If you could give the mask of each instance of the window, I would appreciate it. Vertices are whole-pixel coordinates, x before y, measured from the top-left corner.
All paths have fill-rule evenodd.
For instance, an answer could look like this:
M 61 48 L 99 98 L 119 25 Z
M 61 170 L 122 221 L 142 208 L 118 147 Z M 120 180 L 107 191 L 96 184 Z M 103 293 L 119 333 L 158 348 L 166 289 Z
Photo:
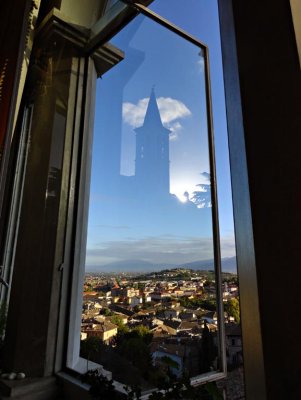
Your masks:
M 300 73 L 289 2 L 277 2 L 273 8 L 266 4 L 255 5 L 248 2 L 230 2 L 219 0 L 222 34 L 229 133 L 238 253 L 243 313 L 243 331 L 246 362 L 247 391 L 250 398 L 286 398 L 288 393 L 297 398 L 298 388 L 299 343 L 298 330 L 291 328 L 289 341 L 276 326 L 281 310 L 293 319 L 298 307 L 295 294 L 298 290 L 300 257 L 298 232 L 300 227 L 298 188 L 294 183 L 300 181 L 298 132 L 300 95 L 299 85 Z M 77 171 L 83 172 L 75 159 L 77 154 L 71 147 L 81 135 L 72 135 L 79 126 L 81 134 L 86 121 L 83 104 L 93 100 L 93 96 L 86 96 L 83 102 L 77 102 L 82 88 L 89 86 L 94 78 L 92 65 L 85 65 L 81 56 L 100 44 L 98 40 L 88 45 L 87 52 L 82 51 L 90 25 L 85 23 L 80 14 L 74 25 L 73 14 L 87 10 L 80 1 L 51 1 L 41 0 L 41 8 L 46 12 L 39 15 L 39 20 L 55 4 L 67 5 L 67 19 L 73 20 L 72 27 L 66 19 L 62 21 L 57 9 L 34 37 L 35 49 L 40 44 L 43 50 L 40 54 L 46 63 L 35 65 L 32 57 L 31 63 L 39 74 L 31 82 L 34 87 L 39 86 L 45 96 L 41 96 L 42 108 L 34 106 L 32 121 L 40 120 L 39 110 L 49 111 L 40 129 L 34 128 L 28 159 L 21 210 L 16 256 L 8 322 L 8 351 L 11 368 L 17 369 L 26 366 L 31 376 L 49 375 L 63 367 L 59 360 L 53 368 L 55 346 L 62 359 L 63 347 L 59 340 L 65 335 L 56 329 L 59 304 L 68 301 L 69 276 L 72 272 L 73 263 L 67 250 L 73 236 L 72 226 L 73 218 L 72 200 L 77 200 L 72 191 L 77 188 L 70 160 Z M 1 4 L 2 32 L 6 36 L 2 42 L 1 78 L 5 75 L 5 81 L 17 88 L 25 44 L 28 1 L 15 1 Z M 64 166 L 61 181 L 53 176 L 51 166 L 57 167 L 57 160 L 52 153 L 62 154 L 51 139 L 65 136 L 64 147 Z M 285 264 L 290 266 L 290 288 L 285 301 L 277 295 L 278 282 Z M 106 60 L 110 66 L 122 58 L 108 46 L 93 55 L 98 71 L 102 76 L 97 58 L 100 53 L 110 55 Z M 9 117 L 11 125 L 14 117 L 17 91 L 11 88 L 5 98 L 5 107 L 13 98 Z M 68 64 L 65 60 L 58 69 L 60 62 L 52 56 L 67 55 L 62 44 L 66 39 L 68 54 L 75 58 Z M 8 187 L 5 173 L 1 177 L 1 197 Z M 10 153 L 9 148 L 2 160 L 6 172 Z M 178 311 L 171 308 L 167 316 L 172 318 L 179 317 Z M 57 203 L 53 196 L 44 197 L 49 188 L 52 195 L 57 188 Z M 59 123 L 66 109 L 66 128 Z M 185 4 L 200 5 L 203 1 L 186 0 Z M 85 153 L 86 140 L 79 142 L 79 148 Z M 103 9 L 107 1 L 92 2 Z M 59 131 L 52 125 L 56 112 Z M 175 10 L 179 2 L 174 0 L 168 5 Z M 279 369 L 279 360 L 291 367 Z M 41 162 L 34 165 L 33 152 L 39 158 Z M 4 62 L 8 55 L 19 62 Z M 70 314 L 60 315 L 63 325 Z M 285 212 L 279 213 L 279 204 L 284 205 Z M 71 234 L 66 238 L 65 232 L 71 225 Z M 239 94 L 239 80 L 242 88 L 242 103 Z M 77 29 L 76 23 L 80 22 L 85 29 Z M 213 89 L 213 109 L 215 118 L 216 112 Z M 88 81 L 82 79 L 89 68 Z M 212 54 L 212 45 L 203 37 L 204 42 L 208 44 Z M 250 182 L 251 202 L 249 198 L 248 177 Z M 161 95 L 158 86 L 155 90 L 157 97 Z M 39 2 L 32 2 L 31 7 L 38 7 Z M 52 90 L 53 86 L 68 92 Z M 109 8 L 113 12 L 118 3 Z M 113 13 L 107 13 L 107 22 Z M 278 179 L 283 190 L 279 192 Z M 43 152 L 37 151 L 41 143 Z M 221 196 L 220 207 L 225 204 Z M 27 314 L 18 311 L 26 308 Z M 69 85 L 71 73 L 73 85 Z M 152 7 L 156 8 L 159 2 L 155 2 Z M 170 1 L 164 0 L 162 7 Z M 78 276 L 76 267 L 74 277 Z M 245 152 L 244 137 L 247 145 Z M 252 223 L 254 227 L 254 244 Z M 290 310 L 285 306 L 291 304 Z
M 92 38 L 85 50 L 92 53 L 92 59 L 64 58 L 64 52 L 41 51 L 41 43 L 37 42 L 29 76 L 26 102 L 34 102 L 33 123 L 27 138 L 35 137 L 26 173 L 26 188 L 21 217 L 23 229 L 18 238 L 17 272 L 23 267 L 24 254 L 34 247 L 33 234 L 28 235 L 32 212 L 32 188 L 37 186 L 41 189 L 33 203 L 40 208 L 35 230 L 48 271 L 54 265 L 53 274 L 58 290 L 66 290 L 71 273 L 73 281 L 73 297 L 67 366 L 80 372 L 101 364 L 104 372 L 122 384 L 138 384 L 144 391 L 158 386 L 160 380 L 187 374 L 196 383 L 224 376 L 225 368 L 221 297 L 220 257 L 212 128 L 208 54 L 207 46 L 153 14 L 149 20 L 140 14 L 98 50 L 100 42 L 98 34 L 103 32 L 103 25 L 115 19 L 113 13 L 125 7 L 123 3 L 116 2 L 109 13 L 92 28 Z M 100 76 L 96 113 L 92 182 L 87 257 L 85 262 L 85 249 L 90 167 L 90 144 L 89 125 L 93 117 L 84 113 L 93 107 L 92 81 L 96 78 L 93 61 Z M 86 288 L 97 288 L 96 293 L 86 291 L 82 320 L 82 292 L 84 267 L 89 272 L 94 267 L 91 256 L 96 259 L 98 276 L 86 279 Z M 63 335 L 60 328 L 44 323 L 39 337 L 52 337 L 54 330 L 60 349 Z M 74 203 L 77 211 L 77 226 L 73 272 L 65 267 L 73 264 L 67 249 L 72 248 Z M 31 251 L 30 275 L 43 279 L 35 252 Z M 100 351 L 90 355 L 89 338 L 98 341 Z M 35 161 L 41 156 L 39 143 L 48 150 L 43 166 Z M 48 294 L 40 292 L 40 298 L 53 297 L 52 281 L 48 278 Z M 61 39 L 52 43 L 64 50 L 71 43 Z M 41 128 L 41 114 L 49 121 L 47 134 Z M 73 44 L 79 39 L 79 33 L 71 29 L 69 33 Z M 33 83 L 36 73 L 42 75 L 37 92 Z M 78 178 L 81 182 L 80 192 L 73 197 Z M 94 191 L 99 207 L 93 209 Z M 97 249 L 94 243 L 97 235 L 100 245 Z M 110 62 L 117 65 L 108 72 Z M 141 6 L 142 13 L 150 14 Z M 104 273 L 109 262 L 109 272 Z M 152 43 L 146 39 L 153 36 Z
M 83 312 L 78 308 L 74 328 L 71 332 L 69 354 L 69 366 L 83 372 L 97 363 L 101 364 L 110 376 L 123 384 L 139 384 L 145 390 L 158 386 L 158 380 L 170 373 L 177 376 L 187 373 L 195 382 L 205 380 L 210 376 L 222 376 L 224 369 L 224 352 L 220 297 L 220 257 L 217 216 L 209 86 L 207 48 L 199 41 L 182 32 L 178 35 L 161 24 L 140 15 L 110 40 L 110 45 L 122 53 L 124 59 L 98 81 L 94 136 L 87 250 L 82 247 L 82 253 L 87 253 Z M 88 341 L 93 341 L 98 337 L 99 349 L 91 358 Z M 150 43 L 146 37 L 154 38 Z M 80 347 L 80 330 L 82 342 Z

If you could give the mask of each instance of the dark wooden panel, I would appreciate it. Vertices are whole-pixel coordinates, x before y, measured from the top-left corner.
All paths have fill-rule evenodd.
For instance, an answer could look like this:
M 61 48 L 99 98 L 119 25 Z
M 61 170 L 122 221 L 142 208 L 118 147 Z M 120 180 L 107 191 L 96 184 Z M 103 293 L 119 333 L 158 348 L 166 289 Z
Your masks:
M 266 398 L 258 395 L 254 397 L 258 385 L 252 372 L 249 368 L 250 357 L 261 366 L 260 354 L 256 351 L 261 328 L 261 334 L 267 398 L 272 400 L 283 399 L 294 399 L 300 397 L 301 385 L 299 378 L 301 371 L 300 333 L 296 325 L 301 303 L 300 291 L 301 241 L 301 165 L 300 160 L 301 138 L 301 75 L 289 3 L 285 0 L 253 2 L 233 1 L 234 26 L 236 35 L 236 44 L 229 42 L 231 21 L 222 13 L 222 30 L 227 104 L 229 127 L 229 138 L 237 241 L 238 263 L 240 281 L 247 396 L 248 400 Z M 247 172 L 243 161 L 242 128 L 239 117 L 240 102 L 235 93 L 237 71 L 241 90 L 241 102 L 246 150 Z M 233 70 L 231 57 L 236 46 L 238 70 Z M 258 300 L 260 323 L 254 324 L 254 313 Z M 251 210 L 256 266 L 252 254 Z M 247 198 L 247 180 L 249 180 L 250 207 L 245 202 Z M 225 10 L 225 1 L 220 1 L 221 10 Z M 262 368 L 257 372 L 262 375 Z M 255 288 L 257 284 L 258 298 Z
M 228 134 L 230 158 L 231 175 L 233 198 L 236 245 L 241 307 L 242 314 L 241 318 L 243 339 L 244 366 L 246 377 L 246 392 L 248 400 L 265 399 L 265 384 L 259 313 L 257 278 L 253 239 L 252 218 L 250 206 L 250 200 L 243 124 L 240 95 L 235 36 L 233 22 L 232 6 L 231 1 L 220 0 L 219 4 L 224 75 Z

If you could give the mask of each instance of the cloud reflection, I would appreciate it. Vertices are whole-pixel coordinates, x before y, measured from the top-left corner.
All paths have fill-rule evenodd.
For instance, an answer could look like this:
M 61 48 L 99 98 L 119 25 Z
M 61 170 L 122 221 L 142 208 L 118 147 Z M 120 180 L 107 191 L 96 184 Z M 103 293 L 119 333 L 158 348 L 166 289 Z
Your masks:
M 173 132 L 174 132 L 182 128 L 181 124 L 177 120 L 185 118 L 191 116 L 191 112 L 188 108 L 182 101 L 169 97 L 157 97 L 157 102 L 163 124 Z M 124 121 L 132 127 L 135 128 L 141 126 L 143 123 L 148 103 L 149 103 L 149 98 L 144 98 L 139 100 L 137 104 L 126 102 L 123 103 L 122 113 Z

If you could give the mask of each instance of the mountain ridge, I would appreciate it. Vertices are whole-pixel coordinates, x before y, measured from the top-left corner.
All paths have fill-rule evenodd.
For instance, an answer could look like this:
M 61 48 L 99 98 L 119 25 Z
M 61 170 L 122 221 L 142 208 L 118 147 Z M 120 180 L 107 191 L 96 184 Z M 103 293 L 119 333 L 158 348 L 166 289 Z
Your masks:
M 166 264 L 162 265 L 154 264 L 150 262 L 143 260 L 126 260 L 114 262 L 101 266 L 92 265 L 90 266 L 86 266 L 86 272 L 129 272 L 142 272 L 142 273 L 159 271 L 165 269 L 181 268 L 185 268 L 195 270 L 209 270 L 214 268 L 214 262 L 213 258 L 208 260 L 202 260 L 190 262 L 182 264 Z M 221 259 L 222 272 L 236 273 L 236 255 L 231 257 L 225 257 Z

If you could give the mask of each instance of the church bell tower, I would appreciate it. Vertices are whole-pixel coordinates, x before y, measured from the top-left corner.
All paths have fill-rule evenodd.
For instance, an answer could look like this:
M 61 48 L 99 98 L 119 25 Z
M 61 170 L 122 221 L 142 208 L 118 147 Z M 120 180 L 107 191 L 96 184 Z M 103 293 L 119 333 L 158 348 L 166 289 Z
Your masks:
M 160 197 L 169 195 L 170 188 L 169 159 L 169 137 L 170 131 L 163 126 L 154 90 L 152 89 L 144 120 L 143 125 L 135 129 L 136 135 L 136 149 L 135 172 L 135 176 L 138 188 L 142 187 L 149 196 Z

